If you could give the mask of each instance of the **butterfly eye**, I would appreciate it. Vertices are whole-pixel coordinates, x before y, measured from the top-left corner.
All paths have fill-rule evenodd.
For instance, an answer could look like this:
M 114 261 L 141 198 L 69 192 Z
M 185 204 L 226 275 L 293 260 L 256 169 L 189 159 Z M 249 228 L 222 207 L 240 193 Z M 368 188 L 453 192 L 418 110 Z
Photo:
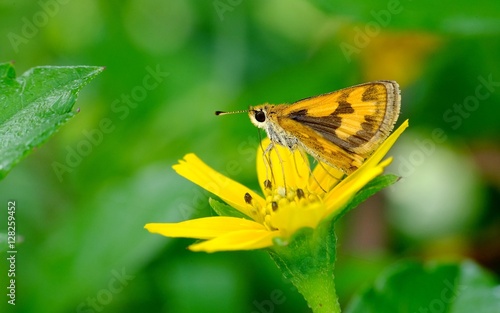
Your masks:
M 264 112 L 262 111 L 256 111 L 254 117 L 255 115 L 255 119 L 259 122 L 264 122 L 266 118 L 266 116 Z

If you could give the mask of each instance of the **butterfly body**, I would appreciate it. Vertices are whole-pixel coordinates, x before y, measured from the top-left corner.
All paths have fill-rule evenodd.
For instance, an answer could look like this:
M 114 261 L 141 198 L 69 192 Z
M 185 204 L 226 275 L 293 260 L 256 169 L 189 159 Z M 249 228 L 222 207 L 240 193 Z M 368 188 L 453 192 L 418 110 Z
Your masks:
M 400 93 L 398 84 L 393 81 L 376 81 L 346 88 L 341 90 L 301 100 L 289 105 L 282 104 L 276 105 L 267 104 L 251 107 L 248 112 L 251 120 L 254 125 L 265 130 L 271 141 L 270 149 L 273 144 L 279 144 L 293 150 L 300 148 L 304 150 L 315 158 L 341 170 L 348 175 L 358 168 L 389 135 L 399 115 L 400 107 Z

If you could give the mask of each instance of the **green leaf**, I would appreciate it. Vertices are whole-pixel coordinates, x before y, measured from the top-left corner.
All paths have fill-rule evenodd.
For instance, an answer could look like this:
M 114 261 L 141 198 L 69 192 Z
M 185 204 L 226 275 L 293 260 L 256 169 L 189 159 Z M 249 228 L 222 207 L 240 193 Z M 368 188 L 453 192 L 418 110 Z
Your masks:
M 213 199 L 214 198 L 209 198 L 209 203 L 213 210 L 220 216 L 227 216 L 231 217 L 244 218 L 249 220 L 253 220 L 252 219 L 243 213 L 228 205 Z
M 34 148 L 38 146 L 45 141 L 63 124 L 76 113 L 72 108 L 77 99 L 78 91 L 104 69 L 103 67 L 87 66 L 72 66 L 64 67 L 48 66 L 32 68 L 16 79 L 14 67 L 12 63 L 2 63 L 0 67 L 0 179 L 4 178 L 11 169 Z
M 422 264 L 414 262 L 404 262 L 394 265 L 383 273 L 373 284 L 356 296 L 345 311 L 349 313 L 402 312 L 437 312 L 460 313 L 472 312 L 477 313 L 500 312 L 500 297 L 496 291 L 499 287 L 493 277 L 474 263 L 470 261 L 464 261 L 460 263 L 436 263 Z
M 388 175 L 379 176 L 371 181 L 357 193 L 351 201 L 342 209 L 338 212 L 333 221 L 339 220 L 338 219 L 376 193 L 385 188 L 393 184 L 398 181 L 401 177 L 391 174 L 386 174 Z

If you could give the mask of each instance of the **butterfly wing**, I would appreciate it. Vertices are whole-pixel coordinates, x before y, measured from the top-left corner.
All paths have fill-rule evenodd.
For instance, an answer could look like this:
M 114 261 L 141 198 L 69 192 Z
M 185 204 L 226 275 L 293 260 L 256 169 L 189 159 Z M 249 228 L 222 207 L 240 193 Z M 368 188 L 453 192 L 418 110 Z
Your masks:
M 301 100 L 291 105 L 285 107 L 276 119 L 276 123 L 293 136 L 297 137 L 304 148 L 312 155 L 330 164 L 350 173 L 360 166 L 365 159 L 388 137 L 398 117 L 400 108 L 400 99 L 398 83 L 391 81 L 378 81 L 354 86 L 330 93 Z

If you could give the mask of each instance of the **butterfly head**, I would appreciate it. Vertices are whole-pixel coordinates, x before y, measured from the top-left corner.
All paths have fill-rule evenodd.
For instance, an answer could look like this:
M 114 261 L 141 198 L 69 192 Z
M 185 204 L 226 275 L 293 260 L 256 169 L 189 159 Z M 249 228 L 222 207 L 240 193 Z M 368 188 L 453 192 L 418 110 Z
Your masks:
M 260 105 L 262 106 L 250 107 L 248 111 L 251 122 L 257 127 L 259 128 L 266 129 L 269 122 L 267 105 Z

